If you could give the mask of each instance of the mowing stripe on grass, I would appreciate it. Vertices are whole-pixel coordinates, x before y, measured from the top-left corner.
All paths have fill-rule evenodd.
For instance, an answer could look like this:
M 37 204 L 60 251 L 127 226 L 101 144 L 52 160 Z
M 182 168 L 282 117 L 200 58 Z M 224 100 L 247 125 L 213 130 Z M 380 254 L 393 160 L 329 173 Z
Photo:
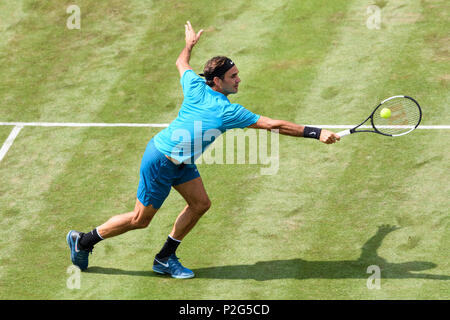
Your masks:
M 39 106 L 24 105 L 15 109 L 9 108 L 0 109 L 7 118 L 16 116 L 9 110 L 14 110 L 23 117 L 64 120 L 69 116 L 81 122 L 91 122 L 108 99 L 111 89 L 115 87 L 124 71 L 118 67 L 110 67 L 117 63 L 122 66 L 131 58 L 124 53 L 115 57 L 124 48 L 133 51 L 145 41 L 147 28 L 145 24 L 152 12 L 143 10 L 148 4 L 144 3 L 131 7 L 120 1 L 113 1 L 118 5 L 116 10 L 103 10 L 102 3 L 89 1 L 89 19 L 86 14 L 84 27 L 79 31 L 66 30 L 65 25 L 65 11 L 62 10 L 62 24 L 53 31 L 53 25 L 49 23 L 38 30 L 33 29 L 35 10 L 29 9 L 26 18 L 22 20 L 23 34 L 32 36 L 34 41 L 22 41 L 8 47 L 18 52 L 7 56 L 23 57 L 24 62 L 18 59 L 4 64 L 12 70 L 9 79 L 15 79 L 17 73 L 23 70 L 30 70 L 30 77 L 23 81 L 12 81 L 8 91 L 17 92 L 17 96 L 30 97 L 29 93 L 25 94 L 20 86 L 34 89 L 31 99 L 38 100 Z M 31 253 L 29 236 L 34 235 L 52 234 L 49 230 L 54 230 L 55 224 L 47 221 L 56 221 L 59 217 L 47 210 L 47 195 L 57 183 L 58 178 L 64 175 L 78 145 L 82 144 L 88 128 L 66 130 L 57 128 L 47 129 L 29 127 L 15 143 L 9 154 L 2 162 L 1 171 L 0 199 L 2 213 L 5 218 L 0 221 L 0 228 L 5 234 L 0 241 L 0 261 L 3 267 L 0 276 L 2 283 L 1 297 L 36 298 L 38 294 L 30 292 L 24 285 L 17 285 L 19 281 L 32 283 L 31 278 L 39 279 L 35 286 L 43 288 L 45 280 L 40 276 L 32 275 L 37 265 L 42 265 L 49 261 L 40 261 L 41 254 L 36 254 L 37 245 Z M 40 70 L 30 57 L 32 53 L 41 52 L 45 44 L 55 59 L 46 59 L 57 62 L 55 68 L 44 73 L 42 79 L 33 75 Z M 43 7 L 40 17 L 47 21 L 52 13 Z M 135 18 L 132 25 L 122 23 L 122 19 Z M 22 255 L 26 257 L 26 263 L 18 262 L 15 258 Z M 41 298 L 55 293 L 50 292 L 40 294 Z M 48 34 L 52 35 L 53 42 L 46 41 Z M 43 252 L 51 251 L 45 243 Z M 97 30 L 106 38 L 103 42 Z M 117 36 L 107 38 L 110 32 Z M 93 86 L 95 82 L 95 92 L 89 91 Z M 100 15 L 103 19 L 95 19 L 95 15 Z M 112 4 L 108 3 L 105 8 L 111 8 Z M 25 44 L 34 48 L 20 47 Z M 46 67 L 42 62 L 42 68 Z
M 335 239 L 346 239 L 335 237 L 339 219 L 348 219 L 348 226 L 352 223 L 356 229 L 360 228 L 356 215 L 344 217 L 334 215 L 333 207 L 336 194 L 343 187 L 352 172 L 345 167 L 354 161 L 361 168 L 365 167 L 353 146 L 342 144 L 338 146 L 322 147 L 306 140 L 300 148 L 298 140 L 281 138 L 280 170 L 278 175 L 258 179 L 261 192 L 250 194 L 242 209 L 238 235 L 231 241 L 227 242 L 227 248 L 237 248 L 224 264 L 240 259 L 239 266 L 225 268 L 221 270 L 242 270 L 241 274 L 224 275 L 224 279 L 232 279 L 236 281 L 243 279 L 260 279 L 273 280 L 270 284 L 272 293 L 278 289 L 277 298 L 318 298 L 316 291 L 317 279 L 308 279 L 308 273 L 320 278 L 331 277 L 329 298 L 336 297 L 336 291 L 343 283 L 330 260 L 337 259 L 357 260 L 361 245 L 371 237 L 366 234 L 359 240 L 357 232 L 348 235 L 352 240 L 334 244 Z M 317 68 L 316 78 L 311 81 L 309 88 L 301 88 L 307 92 L 305 99 L 300 100 L 296 122 L 303 123 L 309 119 L 323 122 L 333 119 L 339 121 L 346 119 L 357 124 L 367 111 L 361 108 L 361 102 L 368 101 L 367 96 L 371 96 L 375 103 L 382 98 L 368 93 L 371 86 L 378 86 L 386 81 L 378 66 L 400 54 L 401 50 L 391 50 L 401 48 L 415 28 L 402 26 L 401 32 L 367 30 L 365 23 L 367 2 L 354 1 L 346 12 L 347 17 L 338 30 L 334 45 Z M 258 298 L 272 298 L 263 294 L 263 284 L 259 292 L 243 285 L 240 291 L 245 297 L 253 294 Z M 417 2 L 403 6 L 398 0 L 393 5 L 403 12 L 416 9 Z M 365 291 L 364 281 L 356 278 L 344 281 L 353 285 Z M 224 282 L 221 286 L 222 292 L 231 292 L 232 285 Z M 322 273 L 300 267 L 323 267 Z M 338 296 L 345 299 L 351 296 L 343 289 Z M 370 139 L 368 135 L 361 135 L 355 139 Z M 352 246 L 344 254 L 342 247 L 347 245 Z M 350 277 L 350 270 L 344 270 L 345 277 Z M 384 139 L 383 142 L 402 141 L 394 139 Z M 256 274 L 264 270 L 264 265 L 268 274 Z M 254 270 L 255 274 L 247 274 L 248 270 Z M 355 203 L 361 203 L 355 195 Z M 314 106 L 323 106 L 320 111 Z M 350 230 L 342 227 L 342 232 Z M 294 279 L 302 279 L 301 284 Z M 321 297 L 328 296 L 322 292 Z
M 407 43 L 410 36 L 418 26 L 410 24 L 393 25 L 388 18 L 392 15 L 400 16 L 406 15 L 410 12 L 420 12 L 420 1 L 411 1 L 406 4 L 402 1 L 396 0 L 388 3 L 381 11 L 383 26 L 381 30 L 368 29 L 365 24 L 367 17 L 366 10 L 368 5 L 366 1 L 354 1 L 347 13 L 346 21 L 342 23 L 339 29 L 339 34 L 334 41 L 334 49 L 330 51 L 318 68 L 317 76 L 314 80 L 305 99 L 298 103 L 303 106 L 297 115 L 298 122 L 301 119 L 317 118 L 318 109 L 322 119 L 334 119 L 341 122 L 344 117 L 347 121 L 357 123 L 366 117 L 368 110 L 364 106 L 376 105 L 387 97 L 394 95 L 391 91 L 383 92 L 385 82 L 389 80 L 389 73 L 395 65 L 397 57 L 402 54 L 402 50 Z

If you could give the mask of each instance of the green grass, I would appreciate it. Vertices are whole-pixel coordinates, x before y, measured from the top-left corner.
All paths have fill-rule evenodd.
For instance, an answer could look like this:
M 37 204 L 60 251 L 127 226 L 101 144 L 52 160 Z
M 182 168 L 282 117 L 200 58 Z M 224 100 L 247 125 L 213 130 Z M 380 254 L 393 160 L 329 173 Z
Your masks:
M 2 143 L 7 139 L 13 128 L 13 126 L 0 126 L 0 141 L 2 141 Z
M 159 129 L 133 128 L 60 128 L 24 127 L 0 165 L 0 299 L 449 299 L 450 288 L 448 199 L 450 192 L 448 181 L 450 134 L 447 130 L 419 130 L 396 140 L 370 134 L 347 137 L 337 145 L 327 146 L 314 141 L 279 136 L 279 169 L 276 175 L 261 175 L 262 165 L 198 165 L 213 206 L 178 248 L 182 262 L 197 273 L 194 279 L 180 282 L 151 272 L 152 258 L 162 245 L 185 201 L 174 190 L 147 229 L 134 231 L 100 243 L 95 249 L 87 272 L 82 273 L 80 290 L 69 290 L 66 285 L 70 263 L 65 237 L 69 229 L 88 231 L 115 214 L 131 211 L 134 206 L 140 161 L 147 142 Z M 450 124 L 449 109 L 448 10 L 445 1 L 248 1 L 244 2 L 170 1 L 77 1 L 82 13 L 81 30 L 68 30 L 65 26 L 69 1 L 2 1 L 0 2 L 0 74 L 0 121 L 108 122 L 167 123 L 176 117 L 182 98 L 175 60 L 184 44 L 184 22 L 189 19 L 194 27 L 206 30 L 194 52 L 190 63 L 198 73 L 212 55 L 227 54 L 237 63 L 242 81 L 239 94 L 230 99 L 262 115 L 307 124 L 351 124 L 360 122 L 380 99 L 403 93 L 416 97 L 423 107 L 425 125 Z M 370 30 L 365 27 L 367 5 L 376 4 L 381 8 L 382 29 Z M 369 290 L 366 285 L 368 265 L 381 267 L 381 290 Z M 8 137 L 13 127 L 0 125 L 0 144 Z

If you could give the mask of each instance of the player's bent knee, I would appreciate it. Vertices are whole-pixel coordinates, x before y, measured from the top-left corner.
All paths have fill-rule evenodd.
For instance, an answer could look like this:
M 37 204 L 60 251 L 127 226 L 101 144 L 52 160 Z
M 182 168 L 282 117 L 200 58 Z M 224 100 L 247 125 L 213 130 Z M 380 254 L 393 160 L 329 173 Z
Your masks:
M 210 200 L 208 199 L 204 206 L 205 212 L 209 210 L 210 209 L 212 204 Z
M 198 214 L 202 214 L 201 215 L 205 213 L 210 209 L 211 205 L 211 201 L 209 199 L 205 199 L 195 204 L 195 210 Z
M 137 229 L 142 229 L 148 227 L 148 226 L 150 223 L 151 219 L 145 218 L 141 218 L 137 219 L 133 219 L 133 221 L 132 223 L 134 228 Z
M 157 210 L 152 208 L 137 206 L 135 209 L 133 219 L 132 217 L 131 224 L 133 229 L 139 229 L 146 228 L 150 223 L 153 217 Z

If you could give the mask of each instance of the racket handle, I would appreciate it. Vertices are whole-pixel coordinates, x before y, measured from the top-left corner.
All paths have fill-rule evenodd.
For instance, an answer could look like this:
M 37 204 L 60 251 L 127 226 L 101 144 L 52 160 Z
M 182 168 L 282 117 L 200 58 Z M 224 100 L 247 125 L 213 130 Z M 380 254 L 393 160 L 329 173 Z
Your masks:
M 348 129 L 337 133 L 337 135 L 338 135 L 342 138 L 344 136 L 351 134 L 351 131 Z

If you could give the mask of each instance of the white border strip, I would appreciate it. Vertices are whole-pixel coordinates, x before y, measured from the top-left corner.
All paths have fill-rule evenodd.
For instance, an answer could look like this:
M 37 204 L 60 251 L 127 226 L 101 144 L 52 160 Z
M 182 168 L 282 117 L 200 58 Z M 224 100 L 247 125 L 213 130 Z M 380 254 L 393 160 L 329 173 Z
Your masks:
M 420 125 L 415 129 L 419 129 L 434 130 L 450 129 L 450 125 Z M 310 125 L 313 126 L 327 129 L 331 128 L 346 129 L 350 129 L 355 127 L 355 125 Z M 377 127 L 384 128 L 412 128 L 412 126 L 379 126 Z M 371 125 L 363 125 L 358 128 L 361 128 L 368 129 L 373 128 Z
M 23 127 L 21 126 L 15 126 L 8 137 L 0 150 L 0 163 L 4 157 L 13 143 L 15 139 L 16 138 Z
M 26 126 L 47 127 L 158 127 L 162 128 L 170 126 L 169 124 L 159 123 L 161 124 L 153 123 L 90 123 L 81 123 L 47 122 L 0 122 L 0 126 L 17 126 L 22 127 Z M 419 125 L 417 129 L 426 129 L 431 130 L 450 129 L 450 125 Z M 323 128 L 327 128 L 350 129 L 356 125 L 307 125 L 311 126 Z M 372 128 L 366 125 L 359 128 Z
M 15 139 L 23 127 L 27 126 L 40 127 L 157 127 L 161 128 L 168 127 L 170 124 L 161 124 L 151 123 L 147 124 L 143 123 L 69 123 L 47 122 L 0 122 L 0 126 L 14 126 L 13 129 L 0 150 L 0 163 L 12 145 Z M 309 125 L 314 127 L 327 128 L 350 129 L 355 125 Z M 450 129 L 450 125 L 430 125 L 426 126 L 420 126 L 416 129 L 429 129 L 433 130 L 446 129 Z M 371 126 L 362 126 L 359 128 L 371 128 Z
M 0 122 L 0 125 L 5 126 L 11 125 L 16 126 L 27 126 L 48 127 L 166 127 L 170 124 L 161 124 L 129 123 L 69 123 L 47 122 Z

